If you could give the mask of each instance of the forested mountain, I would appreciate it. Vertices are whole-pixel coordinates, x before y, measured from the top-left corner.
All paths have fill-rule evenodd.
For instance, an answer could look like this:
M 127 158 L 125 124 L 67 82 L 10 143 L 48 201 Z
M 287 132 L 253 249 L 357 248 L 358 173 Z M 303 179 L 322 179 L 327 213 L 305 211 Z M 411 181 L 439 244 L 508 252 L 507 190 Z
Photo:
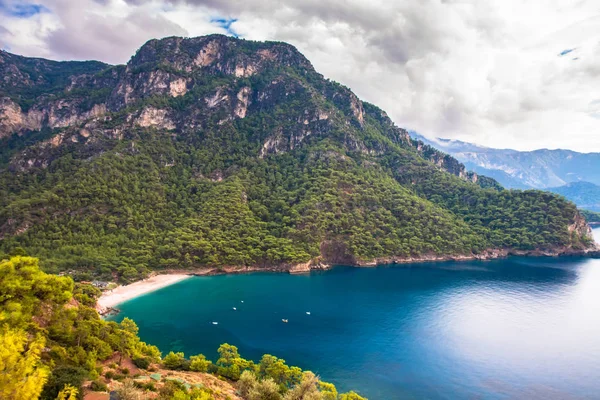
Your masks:
M 494 180 L 469 173 L 456 159 L 410 138 L 406 131 L 395 126 L 382 110 L 357 98 L 348 88 L 324 78 L 296 48 L 284 43 L 247 41 L 218 35 L 194 38 L 173 37 L 146 42 L 126 65 L 109 66 L 98 63 L 61 63 L 0 53 L 0 65 L 6 76 L 0 83 L 0 213 L 0 251 L 11 254 L 18 246 L 39 257 L 45 270 L 87 271 L 102 275 L 117 273 L 122 280 L 134 279 L 152 269 L 231 265 L 275 267 L 304 263 L 359 263 L 446 255 L 467 256 L 487 254 L 490 249 L 561 252 L 591 247 L 589 228 L 573 204 L 547 192 L 503 190 Z
M 543 189 L 562 186 L 571 183 L 582 181 L 600 185 L 600 153 L 581 153 L 569 150 L 558 149 L 554 150 L 542 149 L 531 151 L 520 151 L 509 149 L 502 149 L 490 148 L 456 140 L 443 139 L 439 138 L 430 139 L 411 131 L 411 136 L 433 147 L 446 152 L 465 164 L 467 168 L 481 174 L 494 178 L 506 188 L 527 189 Z
M 578 205 L 580 208 L 597 212 L 600 212 L 600 186 L 594 184 L 589 182 L 573 182 L 566 185 L 547 189 L 547 190 L 561 195 Z

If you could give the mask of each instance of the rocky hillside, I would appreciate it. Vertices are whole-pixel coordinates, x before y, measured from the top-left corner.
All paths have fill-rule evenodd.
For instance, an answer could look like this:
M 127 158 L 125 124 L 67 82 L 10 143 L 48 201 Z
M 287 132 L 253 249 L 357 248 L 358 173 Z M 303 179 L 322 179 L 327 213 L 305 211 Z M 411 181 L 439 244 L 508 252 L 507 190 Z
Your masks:
M 125 66 L 110 66 L 94 62 L 60 63 L 0 53 L 0 67 L 5 73 L 0 85 L 0 250 L 9 253 L 19 246 L 40 257 L 46 270 L 66 269 L 108 275 L 116 272 L 124 280 L 134 279 L 148 269 L 230 265 L 262 267 L 294 265 L 302 263 L 360 263 L 378 259 L 402 259 L 449 255 L 466 256 L 481 255 L 492 249 L 559 252 L 590 247 L 589 231 L 573 204 L 551 194 L 534 191 L 519 192 L 503 190 L 494 180 L 469 173 L 458 160 L 410 138 L 406 131 L 394 125 L 384 111 L 357 98 L 348 88 L 324 78 L 296 48 L 284 43 L 246 41 L 218 35 L 194 38 L 170 38 L 148 41 Z

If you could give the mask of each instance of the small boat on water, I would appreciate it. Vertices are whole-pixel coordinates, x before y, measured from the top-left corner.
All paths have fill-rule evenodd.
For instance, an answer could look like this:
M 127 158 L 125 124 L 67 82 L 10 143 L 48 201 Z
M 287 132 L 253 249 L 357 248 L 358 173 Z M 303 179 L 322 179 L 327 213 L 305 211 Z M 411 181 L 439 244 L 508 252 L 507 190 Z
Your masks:
M 282 322 L 287 323 L 288 323 L 288 319 L 282 319 Z
M 306 313 L 307 315 L 311 315 L 311 312 L 307 311 Z
M 218 325 L 218 322 L 213 321 L 212 324 L 214 325 Z
M 238 309 L 235 307 L 233 307 L 234 312 L 236 310 Z
M 244 303 L 243 299 L 241 302 L 242 303 Z

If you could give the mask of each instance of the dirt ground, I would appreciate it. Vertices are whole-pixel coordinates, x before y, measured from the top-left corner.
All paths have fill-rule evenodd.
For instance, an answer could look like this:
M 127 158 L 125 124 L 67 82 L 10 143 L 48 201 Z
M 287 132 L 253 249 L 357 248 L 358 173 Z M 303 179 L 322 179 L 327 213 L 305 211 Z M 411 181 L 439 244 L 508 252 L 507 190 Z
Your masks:
M 153 365 L 154 371 L 141 370 L 135 366 L 129 357 L 123 357 L 119 366 L 120 353 L 115 353 L 112 357 L 101 363 L 104 370 L 102 376 L 108 371 L 112 371 L 120 374 L 120 369 L 127 368 L 129 371 L 129 377 L 135 379 L 136 376 L 149 376 L 152 374 L 161 374 L 161 381 L 148 380 L 154 383 L 158 390 L 163 384 L 165 380 L 172 379 L 176 379 L 184 382 L 190 385 L 200 384 L 204 387 L 211 390 L 215 399 L 220 400 L 244 400 L 237 395 L 235 386 L 229 381 L 220 379 L 213 375 L 205 373 L 186 371 L 174 371 L 162 369 L 157 365 Z M 84 400 L 109 400 L 109 393 L 96 392 L 87 392 L 84 397 Z M 114 390 L 122 384 L 115 380 L 108 380 L 103 376 L 99 379 L 107 384 L 110 390 Z M 158 395 L 154 392 L 148 391 L 143 398 L 146 399 L 154 399 Z M 117 369 L 111 369 L 110 364 L 117 364 Z

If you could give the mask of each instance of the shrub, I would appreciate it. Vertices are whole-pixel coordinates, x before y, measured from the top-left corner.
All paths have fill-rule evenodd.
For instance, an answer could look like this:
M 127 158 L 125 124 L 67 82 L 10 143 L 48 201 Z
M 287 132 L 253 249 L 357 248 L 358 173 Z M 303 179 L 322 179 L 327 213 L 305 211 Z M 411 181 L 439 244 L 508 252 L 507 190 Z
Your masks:
M 148 369 L 148 368 L 150 365 L 150 361 L 148 358 L 144 357 L 137 357 L 132 360 L 135 366 L 141 369 Z
M 106 392 L 109 390 L 108 389 L 107 385 L 103 382 L 99 380 L 95 380 L 90 384 L 90 389 L 93 391 Z
M 41 399 L 50 399 L 55 400 L 59 392 L 67 385 L 73 386 L 78 392 L 78 398 L 82 398 L 82 393 L 81 386 L 84 380 L 87 376 L 87 371 L 79 367 L 61 366 L 53 370 L 42 392 Z
M 253 372 L 246 370 L 241 374 L 240 378 L 237 383 L 237 387 L 242 397 L 247 398 L 251 390 L 258 384 L 258 380 Z
M 153 382 L 134 382 L 135 386 L 140 389 L 149 391 L 153 391 L 153 392 L 157 391 L 157 390 Z
M 184 385 L 180 382 L 172 380 L 167 380 L 159 390 L 159 398 L 163 398 L 172 399 L 174 398 L 176 392 L 180 391 L 187 392 L 187 390 Z
M 120 400 L 138 400 L 141 398 L 141 394 L 139 390 L 135 386 L 133 381 L 129 380 L 124 381 L 122 385 L 116 390 L 117 394 L 117 398 Z
M 189 369 L 193 371 L 200 372 L 206 372 L 208 369 L 211 363 L 209 360 L 207 360 L 205 356 L 201 354 L 200 354 L 196 356 L 192 356 L 190 359 L 190 364 Z
M 185 359 L 183 352 L 174 353 L 173 351 L 168 354 L 163 359 L 163 365 L 166 369 L 177 370 L 188 370 L 190 366 L 190 361 Z

